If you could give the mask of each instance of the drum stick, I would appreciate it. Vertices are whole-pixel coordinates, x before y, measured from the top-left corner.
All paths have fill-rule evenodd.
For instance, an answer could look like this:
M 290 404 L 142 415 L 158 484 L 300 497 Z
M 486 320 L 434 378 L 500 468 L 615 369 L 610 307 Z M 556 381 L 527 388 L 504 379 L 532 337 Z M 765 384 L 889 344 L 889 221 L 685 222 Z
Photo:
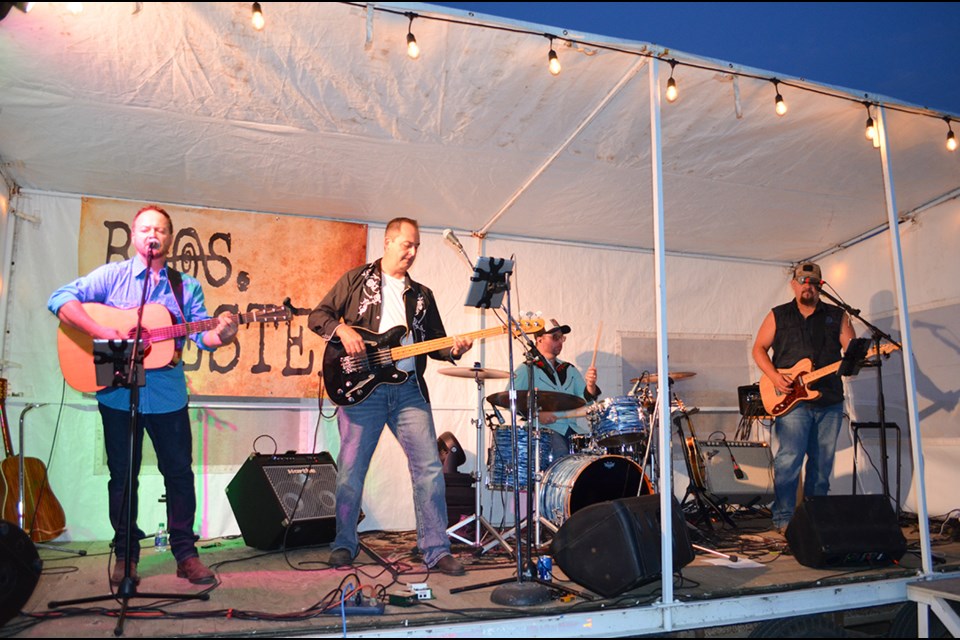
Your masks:
M 602 328 L 602 321 L 599 321 L 598 329 L 593 356 L 590 367 L 592 368 L 595 367 L 596 360 Z

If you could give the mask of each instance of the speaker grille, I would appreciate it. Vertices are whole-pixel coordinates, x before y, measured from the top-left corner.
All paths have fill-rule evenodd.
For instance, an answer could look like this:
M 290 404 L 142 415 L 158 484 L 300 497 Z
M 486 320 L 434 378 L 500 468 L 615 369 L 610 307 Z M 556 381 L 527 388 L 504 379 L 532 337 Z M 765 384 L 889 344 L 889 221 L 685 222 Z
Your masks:
M 294 522 L 314 518 L 335 517 L 335 496 L 336 468 L 329 465 L 306 465 L 273 466 L 264 468 L 265 475 L 287 518 Z

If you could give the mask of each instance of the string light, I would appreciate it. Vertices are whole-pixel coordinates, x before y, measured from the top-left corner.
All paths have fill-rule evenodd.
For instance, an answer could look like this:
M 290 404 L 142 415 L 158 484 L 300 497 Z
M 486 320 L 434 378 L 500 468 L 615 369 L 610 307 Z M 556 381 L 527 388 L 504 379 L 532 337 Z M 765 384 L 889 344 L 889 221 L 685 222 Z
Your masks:
M 559 75 L 562 69 L 562 67 L 559 61 L 558 56 L 553 47 L 553 36 L 547 36 L 550 41 L 550 49 L 548 55 L 548 68 L 550 73 L 555 76 Z
M 954 133 L 952 130 L 951 122 L 950 118 L 945 116 L 944 119 L 948 125 L 948 133 L 946 139 L 946 146 L 947 150 L 951 151 L 955 151 L 958 147 L 958 143 Z
M 408 33 L 406 37 L 407 47 L 407 54 L 412 59 L 418 59 L 420 55 L 420 49 L 415 37 L 412 32 L 412 23 L 415 18 L 418 17 L 417 14 L 408 12 L 404 15 L 409 18 Z
M 778 116 L 782 116 L 786 114 L 788 109 L 786 104 L 782 96 L 779 91 L 779 81 L 775 78 L 770 81 L 774 83 L 776 92 L 775 101 L 775 109 Z
M 673 76 L 675 66 L 677 65 L 677 61 L 673 59 L 669 61 L 671 69 L 670 76 L 667 81 L 666 96 L 667 101 L 673 103 L 678 97 L 678 91 L 676 82 Z
M 875 140 L 877 134 L 875 124 L 870 111 L 870 106 L 869 102 L 863 102 L 868 114 L 868 117 L 866 121 L 865 130 L 865 135 L 866 139 L 871 140 Z
M 259 2 L 254 2 L 252 6 L 252 14 L 251 19 L 253 27 L 258 31 L 263 29 L 265 25 L 265 20 L 263 16 L 261 6 Z

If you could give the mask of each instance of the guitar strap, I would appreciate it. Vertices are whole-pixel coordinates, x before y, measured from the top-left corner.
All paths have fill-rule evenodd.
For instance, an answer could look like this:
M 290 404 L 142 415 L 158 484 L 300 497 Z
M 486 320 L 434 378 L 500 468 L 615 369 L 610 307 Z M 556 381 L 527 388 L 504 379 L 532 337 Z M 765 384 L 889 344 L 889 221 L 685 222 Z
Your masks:
M 177 302 L 180 313 L 180 318 L 181 324 L 186 322 L 185 314 L 183 310 L 184 305 L 183 298 L 183 283 L 181 273 L 175 269 L 167 268 L 168 280 Z

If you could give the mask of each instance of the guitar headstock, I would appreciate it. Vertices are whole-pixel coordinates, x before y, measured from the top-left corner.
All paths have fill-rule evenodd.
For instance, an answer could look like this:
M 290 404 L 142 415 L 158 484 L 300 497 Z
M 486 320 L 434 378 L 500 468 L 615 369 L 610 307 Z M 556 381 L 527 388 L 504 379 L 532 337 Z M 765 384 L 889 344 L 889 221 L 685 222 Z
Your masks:
M 271 306 L 254 312 L 254 320 L 258 322 L 272 322 L 276 324 L 282 322 L 289 322 L 292 317 L 292 313 L 290 309 L 285 306 L 281 305 L 279 306 Z
M 518 321 L 518 323 L 521 329 L 526 333 L 534 333 L 543 329 L 545 325 L 543 318 L 523 318 Z M 514 333 L 519 335 L 519 331 Z
M 8 388 L 8 382 L 6 378 L 0 378 L 0 401 L 4 401 L 7 396 Z

